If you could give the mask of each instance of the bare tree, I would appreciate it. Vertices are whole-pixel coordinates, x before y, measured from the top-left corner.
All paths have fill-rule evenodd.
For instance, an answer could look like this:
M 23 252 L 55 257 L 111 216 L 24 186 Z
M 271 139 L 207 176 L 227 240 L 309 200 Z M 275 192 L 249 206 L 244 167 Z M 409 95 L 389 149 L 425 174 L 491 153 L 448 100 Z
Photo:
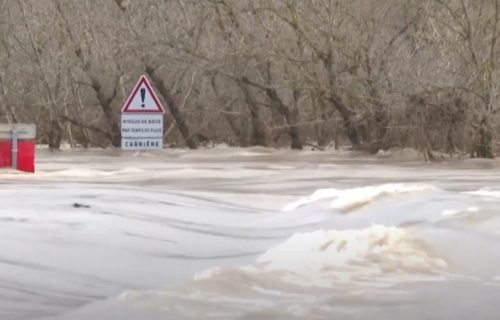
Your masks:
M 492 157 L 496 148 L 500 122 L 498 115 L 498 40 L 499 0 L 411 0 L 402 2 L 395 0 L 313 0 L 184 0 L 104 1 L 97 11 L 93 2 L 76 0 L 43 2 L 32 0 L 15 0 L 15 5 L 0 0 L 0 8 L 9 12 L 0 19 L 0 114 L 6 122 L 31 121 L 39 124 L 39 142 L 58 148 L 63 141 L 75 146 L 120 146 L 119 113 L 129 89 L 142 72 L 150 77 L 167 108 L 165 116 L 165 139 L 170 146 L 186 146 L 193 149 L 210 142 L 244 146 L 289 146 L 297 150 L 307 145 L 320 150 L 332 143 L 375 152 L 392 147 L 415 147 L 432 161 L 434 149 L 452 154 L 468 152 L 477 157 Z

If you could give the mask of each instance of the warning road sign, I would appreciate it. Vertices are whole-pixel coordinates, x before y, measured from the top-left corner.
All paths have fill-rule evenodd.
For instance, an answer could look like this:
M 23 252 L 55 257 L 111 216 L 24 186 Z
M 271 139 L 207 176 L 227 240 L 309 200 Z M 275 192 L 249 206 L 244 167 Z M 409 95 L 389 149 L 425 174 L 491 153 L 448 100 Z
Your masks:
M 164 109 L 155 93 L 152 88 L 151 85 L 145 76 L 141 76 L 140 80 L 137 83 L 122 109 L 122 113 L 164 113 Z
M 149 82 L 145 76 L 142 75 L 126 102 L 122 110 L 121 134 L 122 136 L 122 149 L 129 150 L 142 150 L 159 149 L 163 148 L 163 116 L 164 110 L 158 98 L 154 92 Z

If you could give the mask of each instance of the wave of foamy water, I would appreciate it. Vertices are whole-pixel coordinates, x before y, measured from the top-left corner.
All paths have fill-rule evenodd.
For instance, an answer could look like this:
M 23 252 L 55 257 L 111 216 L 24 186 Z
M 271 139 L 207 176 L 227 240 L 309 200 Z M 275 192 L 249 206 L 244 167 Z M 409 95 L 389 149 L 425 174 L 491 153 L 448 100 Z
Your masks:
M 325 230 L 296 234 L 282 243 L 271 248 L 257 259 L 255 264 L 234 268 L 212 268 L 195 275 L 193 282 L 175 290 L 126 292 L 117 299 L 118 303 L 130 306 L 136 310 L 144 310 L 171 319 L 236 319 L 242 317 L 246 319 L 324 319 L 334 308 L 326 303 L 320 308 L 314 308 L 313 304 L 324 299 L 333 299 L 340 291 L 344 291 L 343 300 L 383 293 L 388 297 L 403 296 L 403 300 L 407 299 L 402 292 L 391 287 L 397 284 L 425 281 L 444 281 L 447 277 L 447 262 L 427 250 L 425 243 L 414 238 L 405 230 L 393 227 L 374 226 L 368 229 L 343 231 Z
M 406 303 L 421 296 L 408 287 L 424 285 L 427 290 L 473 279 L 470 274 L 457 272 L 457 260 L 466 271 L 468 266 L 450 244 L 436 250 L 436 240 L 443 236 L 444 226 L 467 226 L 462 223 L 473 216 L 476 221 L 483 219 L 491 224 L 491 213 L 485 215 L 489 196 L 475 192 L 452 192 L 441 190 L 431 185 L 404 183 L 345 189 L 322 189 L 298 201 L 301 205 L 284 213 L 259 218 L 250 223 L 238 225 L 238 219 L 230 218 L 231 223 L 224 228 L 217 228 L 210 215 L 221 216 L 212 210 L 224 207 L 217 204 L 207 206 L 212 212 L 202 218 L 203 223 L 196 227 L 196 211 L 189 214 L 190 230 L 196 233 L 206 229 L 223 239 L 248 233 L 248 239 L 259 239 L 257 235 L 263 231 L 270 235 L 274 227 L 278 231 L 297 210 L 296 220 L 287 227 L 292 234 L 279 243 L 275 243 L 256 258 L 255 263 L 229 267 L 221 265 L 196 273 L 192 280 L 179 287 L 160 290 L 143 290 L 127 291 L 109 302 L 63 316 L 64 320 L 95 318 L 101 316 L 119 315 L 120 319 L 133 319 L 147 315 L 146 319 L 263 319 L 328 319 L 330 314 L 343 314 L 327 301 L 343 298 L 348 306 L 375 298 L 377 302 Z M 332 208 L 342 211 L 357 211 L 352 215 L 326 215 L 312 225 L 303 225 L 318 209 L 315 202 L 329 201 L 326 213 Z M 427 235 L 428 225 L 405 226 L 416 218 L 424 219 L 440 237 Z M 381 220 L 395 224 L 364 226 L 367 218 L 371 219 L 388 216 Z M 498 282 L 496 273 L 484 278 L 484 285 L 493 286 Z M 332 229 L 332 224 L 348 224 L 351 228 Z M 452 231 L 456 242 L 462 242 L 460 232 Z M 485 228 L 476 223 L 475 232 L 481 232 Z M 429 202 L 439 204 L 427 208 L 421 206 Z M 183 205 L 189 205 L 189 198 L 183 198 Z M 294 231 L 294 228 L 308 228 L 308 231 Z M 150 194 L 144 193 L 145 198 L 155 199 Z M 320 228 L 322 223 L 328 224 L 330 228 Z M 203 206 L 192 206 L 202 211 Z M 138 231 L 140 237 L 148 236 Z M 275 235 L 283 234 L 286 228 Z M 319 303 L 321 308 L 313 307 Z
M 174 289 L 139 291 L 127 291 L 114 300 L 114 306 L 126 306 L 133 312 L 146 313 L 152 319 L 274 319 L 330 319 L 332 314 L 350 319 L 365 319 L 366 312 L 372 312 L 374 317 L 419 319 L 420 308 L 425 308 L 422 314 L 446 315 L 455 319 L 468 319 L 473 309 L 465 309 L 461 306 L 449 312 L 446 304 L 462 299 L 473 299 L 470 295 L 479 290 L 500 298 L 497 272 L 491 268 L 471 273 L 470 262 L 463 253 L 479 246 L 485 252 L 477 252 L 478 260 L 491 258 L 494 265 L 500 266 L 500 254 L 494 254 L 494 248 L 480 243 L 495 234 L 478 223 L 470 227 L 479 238 L 473 241 L 463 232 L 468 220 L 483 221 L 491 226 L 500 223 L 500 213 L 494 214 L 488 209 L 489 201 L 478 200 L 477 196 L 486 197 L 490 194 L 474 192 L 445 192 L 431 185 L 419 184 L 384 184 L 362 188 L 317 190 L 311 197 L 301 199 L 289 208 L 288 213 L 326 199 L 334 209 L 351 210 L 372 204 L 368 210 L 378 212 L 396 210 L 398 216 L 425 216 L 417 212 L 400 212 L 399 209 L 407 198 L 399 199 L 398 195 L 412 196 L 423 204 L 434 201 L 450 209 L 440 210 L 440 206 L 425 214 L 432 218 L 430 224 L 407 226 L 374 225 L 357 229 L 322 229 L 295 233 L 282 242 L 275 245 L 259 256 L 253 264 L 233 267 L 217 266 L 195 274 L 192 281 Z M 484 319 L 496 319 L 494 310 L 486 307 L 481 313 Z M 472 289 L 458 298 L 453 292 L 464 285 Z M 342 215 L 340 219 L 350 220 L 360 215 Z M 382 198 L 386 201 L 375 206 L 375 202 Z M 104 304 L 106 312 L 115 308 Z M 446 292 L 446 297 L 438 296 L 437 292 Z M 433 303 L 437 299 L 446 305 Z M 402 310 L 393 306 L 406 306 Z M 461 207 L 456 199 L 463 201 Z M 422 301 L 419 307 L 415 300 Z M 456 247 L 461 242 L 462 248 Z
M 425 191 L 434 191 L 439 189 L 431 185 L 423 184 L 393 183 L 373 186 L 369 186 L 349 189 L 337 189 L 333 188 L 323 189 L 319 189 L 307 197 L 302 198 L 289 204 L 282 209 L 286 212 L 292 211 L 302 206 L 322 200 L 331 199 L 330 206 L 331 208 L 346 211 L 360 207 L 369 203 L 381 197 L 402 194 Z
M 479 196 L 495 198 L 500 198 L 500 190 L 482 189 L 473 191 L 465 192 L 463 193 L 473 195 Z
M 424 275 L 432 277 L 441 275 L 447 266 L 446 261 L 429 253 L 424 243 L 411 237 L 407 231 L 401 228 L 380 226 L 373 226 L 367 229 L 338 231 L 334 230 L 321 230 L 305 233 L 297 233 L 282 243 L 270 249 L 258 258 L 254 266 L 241 268 L 241 272 L 262 273 L 299 285 L 307 285 L 323 287 L 331 287 L 340 283 L 363 283 L 363 285 L 379 284 L 384 281 L 395 282 L 410 280 L 415 275 L 420 281 Z M 224 276 L 224 269 L 217 268 L 209 270 L 195 276 L 195 280 L 207 279 Z

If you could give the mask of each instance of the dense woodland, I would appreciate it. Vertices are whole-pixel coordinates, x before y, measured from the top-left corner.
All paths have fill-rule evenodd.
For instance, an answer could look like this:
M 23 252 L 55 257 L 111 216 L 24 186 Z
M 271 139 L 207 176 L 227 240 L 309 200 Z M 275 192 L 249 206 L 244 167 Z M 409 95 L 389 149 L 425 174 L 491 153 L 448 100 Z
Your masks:
M 415 147 L 432 160 L 434 151 L 493 158 L 500 137 L 499 98 L 499 38 L 500 0 L 99 0 L 0 0 L 0 122 L 33 122 L 38 125 L 38 141 L 56 149 L 64 142 L 76 147 L 116 147 L 120 145 L 120 110 L 128 94 L 141 74 L 149 77 L 167 110 L 165 117 L 165 145 L 192 148 L 215 143 L 226 143 L 233 146 L 258 146 L 301 148 L 309 146 L 316 148 L 347 146 L 372 152 L 390 148 Z

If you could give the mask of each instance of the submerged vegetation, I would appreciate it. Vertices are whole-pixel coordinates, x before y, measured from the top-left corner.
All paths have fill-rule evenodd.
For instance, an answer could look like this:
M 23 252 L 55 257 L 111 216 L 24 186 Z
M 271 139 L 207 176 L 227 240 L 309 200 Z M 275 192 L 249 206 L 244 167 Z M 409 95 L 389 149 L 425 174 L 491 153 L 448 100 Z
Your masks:
M 0 122 L 34 122 L 38 125 L 39 141 L 57 149 L 64 142 L 83 147 L 120 146 L 120 109 L 138 76 L 144 73 L 150 78 L 167 110 L 165 117 L 165 142 L 170 146 L 183 146 L 193 149 L 210 142 L 241 146 L 289 146 L 297 150 L 310 145 L 319 149 L 331 145 L 349 145 L 356 149 L 374 152 L 396 147 L 411 147 L 419 150 L 432 160 L 434 151 L 491 158 L 498 147 L 499 125 L 498 23 L 500 18 L 499 0 L 383 0 L 379 1 L 365 0 L 145 0 L 141 1 L 109 0 L 100 2 L 76 0 L 0 0 L 0 9 L 4 14 L 0 26 Z

